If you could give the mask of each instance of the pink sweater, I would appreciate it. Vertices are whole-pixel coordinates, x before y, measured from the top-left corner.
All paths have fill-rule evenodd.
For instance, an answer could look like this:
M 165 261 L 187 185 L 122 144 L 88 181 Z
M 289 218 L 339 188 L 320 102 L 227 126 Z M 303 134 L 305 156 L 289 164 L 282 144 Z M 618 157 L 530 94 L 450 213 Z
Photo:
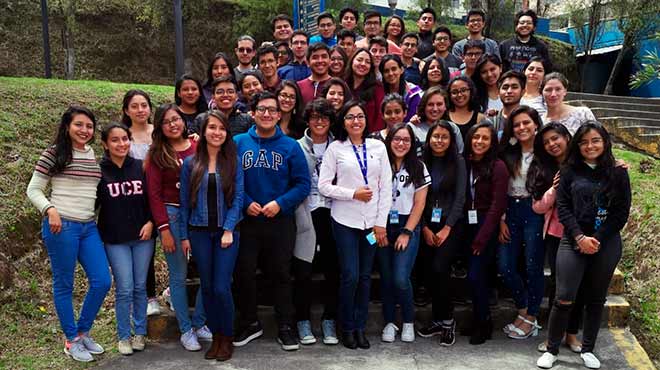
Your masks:
M 538 214 L 544 214 L 545 219 L 543 233 L 544 239 L 547 234 L 558 238 L 561 238 L 563 234 L 563 225 L 559 222 L 557 206 L 555 208 L 556 190 L 554 187 L 550 187 L 540 200 L 534 200 L 532 206 L 533 210 Z

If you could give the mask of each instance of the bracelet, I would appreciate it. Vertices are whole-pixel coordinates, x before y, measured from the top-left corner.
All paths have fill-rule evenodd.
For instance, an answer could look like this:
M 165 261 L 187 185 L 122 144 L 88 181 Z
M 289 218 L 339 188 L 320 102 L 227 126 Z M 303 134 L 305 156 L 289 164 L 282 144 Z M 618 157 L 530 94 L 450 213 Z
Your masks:
M 575 239 L 576 243 L 578 243 L 587 237 L 583 234 L 582 234 L 580 235 Z

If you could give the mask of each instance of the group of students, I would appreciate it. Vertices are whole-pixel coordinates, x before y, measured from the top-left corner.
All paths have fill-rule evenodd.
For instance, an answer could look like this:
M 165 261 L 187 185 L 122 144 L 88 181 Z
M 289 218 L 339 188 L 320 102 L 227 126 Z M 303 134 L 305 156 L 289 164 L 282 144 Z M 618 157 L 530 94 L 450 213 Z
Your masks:
M 168 263 L 170 300 L 181 332 L 181 345 L 192 352 L 202 349 L 198 341 L 210 341 L 206 359 L 229 360 L 235 350 L 264 334 L 257 313 L 257 269 L 262 271 L 274 301 L 279 342 L 286 351 L 316 343 L 311 317 L 314 264 L 323 271 L 321 332 L 324 345 L 342 344 L 350 349 L 371 347 L 365 332 L 374 260 L 378 263 L 384 324 L 380 340 L 414 342 L 415 336 L 438 337 L 442 346 L 454 345 L 456 328 L 450 285 L 452 267 L 457 260 L 467 260 L 474 318 L 469 343 L 477 345 L 491 339 L 493 328 L 489 305 L 495 267 L 512 294 L 519 315 L 502 330 L 513 340 L 538 336 L 538 316 L 544 290 L 543 266 L 547 254 L 556 286 L 549 322 L 548 340 L 540 345 L 539 367 L 552 368 L 562 341 L 581 355 L 587 368 L 601 366 L 593 352 L 609 282 L 622 253 L 620 233 L 628 217 L 631 193 L 625 165 L 614 161 L 611 138 L 588 109 L 565 104 L 568 81 L 541 56 L 515 52 L 517 59 L 504 62 L 498 57 L 515 46 L 467 39 L 456 72 L 448 72 L 447 56 L 436 55 L 426 62 L 413 58 L 422 86 L 408 80 L 406 59 L 435 22 L 433 9 L 424 9 L 419 18 L 420 34 L 402 38 L 401 56 L 396 55 L 397 39 L 389 36 L 383 45 L 371 29 L 380 29 L 380 15 L 365 14 L 365 48 L 345 50 L 340 35 L 353 31 L 347 27 L 336 37 L 327 33 L 328 14 L 319 15 L 320 37 L 313 38 L 293 29 L 288 16 L 274 17 L 273 36 L 291 46 L 294 61 L 277 68 L 281 51 L 267 44 L 256 50 L 258 69 L 251 69 L 255 40 L 242 35 L 235 48 L 240 64 L 236 69 L 222 52 L 210 62 L 206 84 L 186 74 L 175 83 L 175 104 L 160 105 L 152 116 L 151 98 L 145 91 L 129 90 L 123 99 L 122 122 L 105 125 L 100 134 L 105 156 L 98 165 L 91 146 L 97 126 L 94 114 L 84 107 L 71 106 L 63 115 L 53 144 L 42 153 L 28 187 L 28 197 L 44 216 L 42 232 L 52 267 L 55 306 L 66 338 L 65 352 L 78 361 L 90 361 L 104 350 L 88 334 L 114 276 L 119 353 L 127 355 L 145 348 L 147 308 L 156 234 Z M 411 276 L 415 270 L 415 283 L 430 290 L 433 318 L 416 329 Z M 76 260 L 84 267 L 90 286 L 78 319 L 74 317 L 72 294 Z M 189 314 L 186 281 L 189 257 L 193 257 L 201 280 L 193 314 Z M 535 19 L 528 11 L 517 14 L 517 25 L 532 33 Z M 466 27 L 472 31 L 486 16 L 480 11 L 470 11 Z M 442 25 L 433 32 L 434 46 L 448 43 Z M 339 18 L 350 17 L 357 24 L 358 12 L 344 9 Z M 576 338 L 585 311 L 582 342 Z M 396 28 L 394 18 L 386 22 L 386 30 Z M 297 77 L 279 79 L 278 72 Z M 397 325 L 397 305 L 400 309 L 401 325 Z M 515 69 L 522 57 L 530 59 Z

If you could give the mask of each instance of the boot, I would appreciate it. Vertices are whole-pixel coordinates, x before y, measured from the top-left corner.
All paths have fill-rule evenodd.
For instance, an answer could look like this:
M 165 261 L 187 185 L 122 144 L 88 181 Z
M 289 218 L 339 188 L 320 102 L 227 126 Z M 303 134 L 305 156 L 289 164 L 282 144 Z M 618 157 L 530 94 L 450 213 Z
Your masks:
M 492 339 L 492 321 L 489 319 L 482 321 L 478 321 L 476 325 L 470 338 L 469 343 L 473 345 L 477 345 L 485 343 L 486 340 Z
M 226 361 L 232 358 L 234 346 L 233 348 L 233 337 L 221 336 L 220 347 L 215 358 L 219 361 Z
M 221 335 L 213 333 L 213 339 L 211 345 L 205 354 L 205 359 L 215 359 L 220 348 L 221 342 Z

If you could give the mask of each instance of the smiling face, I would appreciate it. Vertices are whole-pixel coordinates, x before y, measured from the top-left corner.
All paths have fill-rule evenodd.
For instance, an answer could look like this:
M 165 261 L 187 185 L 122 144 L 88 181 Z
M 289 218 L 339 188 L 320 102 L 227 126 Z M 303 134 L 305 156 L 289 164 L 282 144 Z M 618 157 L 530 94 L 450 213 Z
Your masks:
M 484 20 L 482 16 L 481 15 L 473 14 L 468 18 L 466 26 L 470 34 L 477 35 L 481 34 L 482 31 L 484 27 Z
M 566 153 L 568 145 L 568 139 L 556 131 L 552 129 L 547 131 L 543 135 L 543 146 L 546 152 L 555 158 L 562 158 Z
M 364 51 L 360 51 L 354 58 L 351 67 L 354 75 L 363 78 L 367 76 L 371 68 L 372 63 L 370 55 Z
M 181 84 L 180 90 L 179 90 L 178 94 L 181 99 L 183 104 L 190 106 L 195 106 L 200 96 L 200 92 L 196 82 L 192 80 L 184 80 Z
M 448 87 L 450 98 L 452 102 L 456 108 L 462 108 L 467 107 L 471 98 L 471 92 L 468 83 L 462 80 L 456 80 Z
M 442 71 L 440 63 L 436 60 L 435 59 L 430 62 L 427 77 L 428 80 L 431 85 L 439 84 L 443 78 Z
M 479 72 L 482 79 L 486 84 L 488 86 L 496 86 L 498 80 L 501 74 L 501 67 L 489 61 L 482 65 Z
M 276 75 L 277 71 L 277 56 L 270 52 L 261 55 L 258 60 L 259 69 L 262 73 L 265 79 L 269 79 Z
M 87 115 L 79 113 L 74 115 L 69 125 L 68 131 L 69 137 L 71 140 L 73 148 L 80 149 L 84 149 L 85 145 L 92 140 L 94 133 L 94 124 L 92 120 Z
M 278 67 L 278 68 L 283 66 L 289 63 L 289 54 L 288 49 L 286 45 L 281 45 L 277 47 L 278 53 L 277 61 Z
M 481 127 L 475 131 L 472 137 L 471 144 L 470 142 L 473 158 L 476 160 L 480 160 L 487 153 L 491 146 L 493 139 L 491 136 L 491 130 L 486 127 Z
M 291 113 L 296 105 L 296 92 L 293 88 L 289 86 L 285 86 L 278 94 L 278 99 L 280 107 L 282 113 Z
M 383 67 L 383 81 L 398 90 L 400 79 L 403 73 L 403 70 L 395 60 L 388 60 Z
M 476 47 L 474 48 L 469 48 L 464 55 L 464 61 L 466 65 L 467 68 L 471 69 L 475 69 L 478 61 L 484 53 L 480 48 Z
M 208 122 L 204 134 L 208 147 L 216 149 L 219 149 L 225 141 L 227 137 L 227 131 L 225 126 L 223 122 L 217 118 L 213 116 L 209 116 Z
M 554 107 L 558 106 L 562 104 L 567 93 L 566 88 L 559 79 L 551 79 L 545 83 L 543 89 L 542 94 L 546 103 L 548 107 Z
M 542 81 L 545 75 L 545 69 L 542 63 L 537 61 L 529 63 L 527 67 L 524 72 L 528 84 L 532 84 L 538 86 Z
M 363 133 L 366 128 L 366 115 L 364 111 L 358 106 L 354 106 L 348 110 L 344 118 L 344 122 L 343 123 L 349 137 L 361 137 Z
M 218 108 L 219 109 L 226 112 L 232 110 L 236 101 L 238 97 L 234 84 L 230 82 L 222 82 L 217 84 L 214 91 L 213 98 Z
M 513 118 L 513 135 L 519 142 L 524 143 L 528 143 L 534 140 L 535 134 L 538 127 L 532 119 L 527 113 L 520 113 Z
M 436 52 L 439 54 L 443 53 L 448 51 L 450 46 L 451 46 L 451 40 L 450 35 L 444 32 L 438 32 L 435 36 L 433 41 L 433 45 Z
M 130 118 L 133 124 L 147 124 L 149 118 L 151 114 L 151 109 L 147 100 L 144 96 L 140 95 L 135 95 L 130 99 L 128 106 L 125 110 L 126 115 Z
M 446 128 L 438 126 L 430 133 L 429 146 L 431 149 L 433 155 L 438 156 L 444 156 L 451 143 L 451 134 Z
M 344 65 L 344 61 L 342 56 L 339 52 L 335 51 L 330 57 L 330 67 L 329 67 L 331 72 L 336 75 L 340 75 L 343 71 Z
M 288 21 L 284 20 L 277 20 L 274 24 L 274 29 L 273 36 L 276 41 L 283 41 L 288 42 L 291 37 L 293 30 L 291 25 Z
M 330 117 L 323 115 L 318 112 L 312 112 L 309 117 L 308 126 L 312 135 L 318 137 L 323 137 L 323 138 L 327 137 L 330 127 Z
M 183 134 L 185 127 L 185 123 L 181 116 L 173 109 L 169 109 L 164 115 L 163 120 L 161 125 L 162 127 L 164 136 L 169 140 L 176 140 L 181 138 Z
M 383 57 L 387 54 L 387 52 L 386 48 L 380 45 L 376 44 L 375 44 L 371 46 L 369 50 L 372 55 L 373 59 L 374 66 L 378 67 L 379 66 L 381 62 Z
M 398 101 L 389 101 L 385 106 L 383 110 L 383 119 L 389 128 L 404 121 L 407 112 L 401 105 Z
M 523 16 L 519 18 L 515 28 L 515 33 L 520 37 L 525 38 L 529 36 L 533 33 L 535 26 L 534 28 L 533 20 L 531 16 Z
M 391 150 L 396 158 L 404 158 L 408 153 L 411 149 L 413 139 L 410 135 L 408 129 L 404 127 L 405 128 L 401 128 L 394 133 L 391 143 Z
M 108 132 L 107 141 L 103 142 L 102 143 L 103 148 L 108 151 L 111 158 L 122 159 L 126 158 L 129 152 L 130 146 L 130 140 L 127 131 L 119 127 L 117 127 L 112 129 Z
M 446 104 L 445 99 L 443 95 L 438 93 L 430 97 L 424 109 L 425 115 L 427 119 L 427 122 L 431 123 L 436 121 L 444 115 L 446 111 Z
M 407 37 L 402 40 L 401 46 L 402 50 L 402 56 L 406 58 L 413 58 L 417 52 L 418 48 L 418 41 L 416 38 L 412 37 Z
M 281 116 L 279 109 L 277 107 L 277 103 L 275 99 L 270 98 L 268 99 L 264 99 L 258 102 L 254 115 L 255 122 L 258 130 L 263 133 L 270 133 L 274 131 L 275 127 L 279 120 Z
M 325 97 L 330 103 L 335 110 L 335 111 L 339 111 L 342 107 L 344 103 L 345 98 L 343 89 L 341 85 L 337 84 L 332 84 L 329 88 Z
M 229 69 L 227 62 L 222 58 L 217 58 L 219 59 L 215 60 L 212 66 L 212 71 L 211 71 L 213 79 L 220 78 L 218 77 L 226 76 L 230 75 L 231 71 Z
M 605 143 L 603 138 L 597 130 L 590 129 L 581 137 L 578 143 L 579 149 L 582 156 L 585 162 L 592 164 L 597 164 L 599 157 L 604 153 Z
M 394 38 L 398 38 L 401 34 L 402 26 L 401 22 L 396 18 L 392 18 L 389 23 L 386 32 L 387 32 L 387 36 L 390 36 Z
M 335 61 L 331 60 L 331 58 L 327 51 L 322 49 L 314 51 L 310 56 L 309 61 L 310 68 L 313 74 L 317 76 L 325 76 L 328 72 L 328 70 L 333 68 L 333 63 L 337 63 Z M 341 70 L 343 72 L 343 59 L 340 64 L 342 65 Z M 332 56 L 338 55 L 338 52 Z M 341 55 L 338 56 L 341 58 Z
M 243 80 L 241 86 L 241 91 L 243 95 L 248 101 L 257 93 L 263 91 L 263 87 L 260 81 L 256 77 L 247 75 Z

